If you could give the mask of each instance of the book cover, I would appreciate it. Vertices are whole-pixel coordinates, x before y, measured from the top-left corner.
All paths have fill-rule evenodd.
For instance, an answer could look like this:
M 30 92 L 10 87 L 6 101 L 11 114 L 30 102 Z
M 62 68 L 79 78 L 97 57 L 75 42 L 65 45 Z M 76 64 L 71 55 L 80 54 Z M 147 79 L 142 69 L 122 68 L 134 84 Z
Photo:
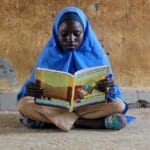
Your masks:
M 96 67 L 85 69 L 78 71 L 73 75 L 69 73 L 65 72 L 47 69 L 41 68 L 37 68 L 36 71 L 36 81 L 41 88 L 46 89 L 47 92 L 46 97 L 42 98 L 35 98 L 35 103 L 43 105 L 62 107 L 70 110 L 71 111 L 76 108 L 82 106 L 96 103 L 105 102 L 105 93 L 102 92 L 97 89 L 97 85 L 98 81 L 102 79 L 108 74 L 109 68 L 108 66 L 100 66 Z

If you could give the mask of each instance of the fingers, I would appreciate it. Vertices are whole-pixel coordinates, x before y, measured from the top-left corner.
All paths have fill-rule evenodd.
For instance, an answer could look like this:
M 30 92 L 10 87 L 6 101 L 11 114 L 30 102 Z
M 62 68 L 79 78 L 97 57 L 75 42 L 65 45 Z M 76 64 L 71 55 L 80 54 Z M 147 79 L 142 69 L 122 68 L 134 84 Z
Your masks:
M 110 93 L 113 92 L 114 88 L 114 86 L 110 87 L 106 87 L 106 90 L 105 88 L 106 93 Z
M 113 80 L 109 80 L 107 77 L 104 79 L 99 81 L 97 85 L 98 89 L 103 92 L 109 93 L 113 92 L 114 88 L 114 81 Z
M 110 86 L 114 86 L 114 81 L 112 80 L 102 80 L 98 82 L 98 85 L 105 86 L 106 85 L 112 87 Z
M 103 92 L 109 93 L 113 92 L 114 88 L 114 86 L 105 86 L 107 85 L 101 86 L 102 85 L 98 86 L 98 89 Z
M 112 80 L 102 80 L 98 82 L 98 86 L 105 87 L 105 86 L 108 87 L 113 87 L 114 85 L 114 81 Z
M 26 94 L 32 97 L 41 98 L 42 96 L 42 94 L 36 93 L 28 93 Z
M 35 84 L 33 83 L 29 83 L 27 86 L 27 95 L 34 97 L 43 97 L 41 96 L 46 95 L 46 91 L 43 89 L 42 89 Z
M 27 94 L 37 95 L 41 95 L 45 93 L 44 92 L 43 90 L 39 90 L 27 89 Z

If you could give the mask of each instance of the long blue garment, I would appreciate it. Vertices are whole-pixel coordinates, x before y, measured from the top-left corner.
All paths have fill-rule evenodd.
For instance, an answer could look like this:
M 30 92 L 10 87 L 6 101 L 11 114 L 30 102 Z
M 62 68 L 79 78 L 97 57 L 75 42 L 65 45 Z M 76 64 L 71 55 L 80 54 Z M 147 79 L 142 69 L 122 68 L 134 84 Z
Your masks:
M 99 41 L 91 27 L 91 26 L 86 16 L 83 11 L 76 7 L 67 7 L 63 9 L 57 14 L 57 15 L 54 21 L 52 32 L 52 37 L 51 37 L 46 45 L 43 49 L 29 78 L 25 83 L 19 92 L 17 96 L 18 101 L 21 97 L 26 96 L 26 87 L 27 83 L 31 82 L 35 82 L 35 71 L 36 67 L 41 67 L 45 68 L 58 70 L 68 72 L 72 74 L 74 74 L 77 70 L 81 70 L 81 69 L 93 67 L 95 66 L 106 65 L 110 66 L 110 74 L 109 78 L 114 80 L 114 77 L 111 68 L 110 63 L 106 54 Z M 62 49 L 58 41 L 58 25 L 59 21 L 62 16 L 62 15 L 67 12 L 73 12 L 77 13 L 80 17 L 83 24 L 84 30 L 85 32 L 83 41 L 80 47 L 71 52 L 69 52 L 66 50 L 62 50 Z M 119 99 L 124 100 L 123 94 L 122 93 L 118 85 L 115 85 L 115 87 L 114 91 L 110 94 L 108 96 L 111 100 L 115 100 L 119 98 Z

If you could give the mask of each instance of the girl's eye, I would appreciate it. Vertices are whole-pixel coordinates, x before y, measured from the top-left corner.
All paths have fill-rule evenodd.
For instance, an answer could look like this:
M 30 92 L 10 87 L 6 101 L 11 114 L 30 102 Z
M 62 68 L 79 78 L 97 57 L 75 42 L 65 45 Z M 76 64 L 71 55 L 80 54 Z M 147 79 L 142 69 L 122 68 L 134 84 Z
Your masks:
M 80 36 L 81 34 L 81 32 L 79 31 L 77 31 L 73 34 L 76 36 Z
M 61 34 L 61 36 L 65 37 L 68 36 L 68 32 L 64 31 L 62 31 Z

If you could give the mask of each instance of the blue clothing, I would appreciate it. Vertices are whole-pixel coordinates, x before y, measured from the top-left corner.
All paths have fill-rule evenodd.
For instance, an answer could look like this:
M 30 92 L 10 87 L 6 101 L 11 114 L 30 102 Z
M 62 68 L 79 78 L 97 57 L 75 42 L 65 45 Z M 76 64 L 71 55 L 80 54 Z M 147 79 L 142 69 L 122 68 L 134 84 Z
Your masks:
M 102 47 L 91 26 L 86 16 L 83 11 L 76 7 L 66 7 L 59 12 L 55 18 L 52 30 L 52 36 L 49 40 L 45 47 L 43 49 L 38 59 L 30 77 L 29 78 L 23 86 L 19 92 L 17 97 L 18 101 L 21 97 L 26 96 L 26 87 L 27 83 L 31 82 L 35 82 L 35 71 L 36 67 L 40 67 L 57 70 L 68 72 L 72 74 L 73 74 L 78 70 L 79 70 L 96 66 L 106 65 L 110 66 L 109 77 L 110 79 L 114 79 L 109 60 L 104 49 Z M 84 38 L 82 44 L 78 48 L 71 52 L 66 50 L 63 50 L 58 40 L 58 27 L 59 21 L 63 15 L 68 12 L 73 12 L 77 14 L 81 19 L 85 33 L 84 31 Z M 110 94 L 109 93 L 108 98 L 112 100 L 116 100 L 118 98 L 124 100 L 124 98 L 120 89 L 118 85 L 115 85 L 114 91 Z

